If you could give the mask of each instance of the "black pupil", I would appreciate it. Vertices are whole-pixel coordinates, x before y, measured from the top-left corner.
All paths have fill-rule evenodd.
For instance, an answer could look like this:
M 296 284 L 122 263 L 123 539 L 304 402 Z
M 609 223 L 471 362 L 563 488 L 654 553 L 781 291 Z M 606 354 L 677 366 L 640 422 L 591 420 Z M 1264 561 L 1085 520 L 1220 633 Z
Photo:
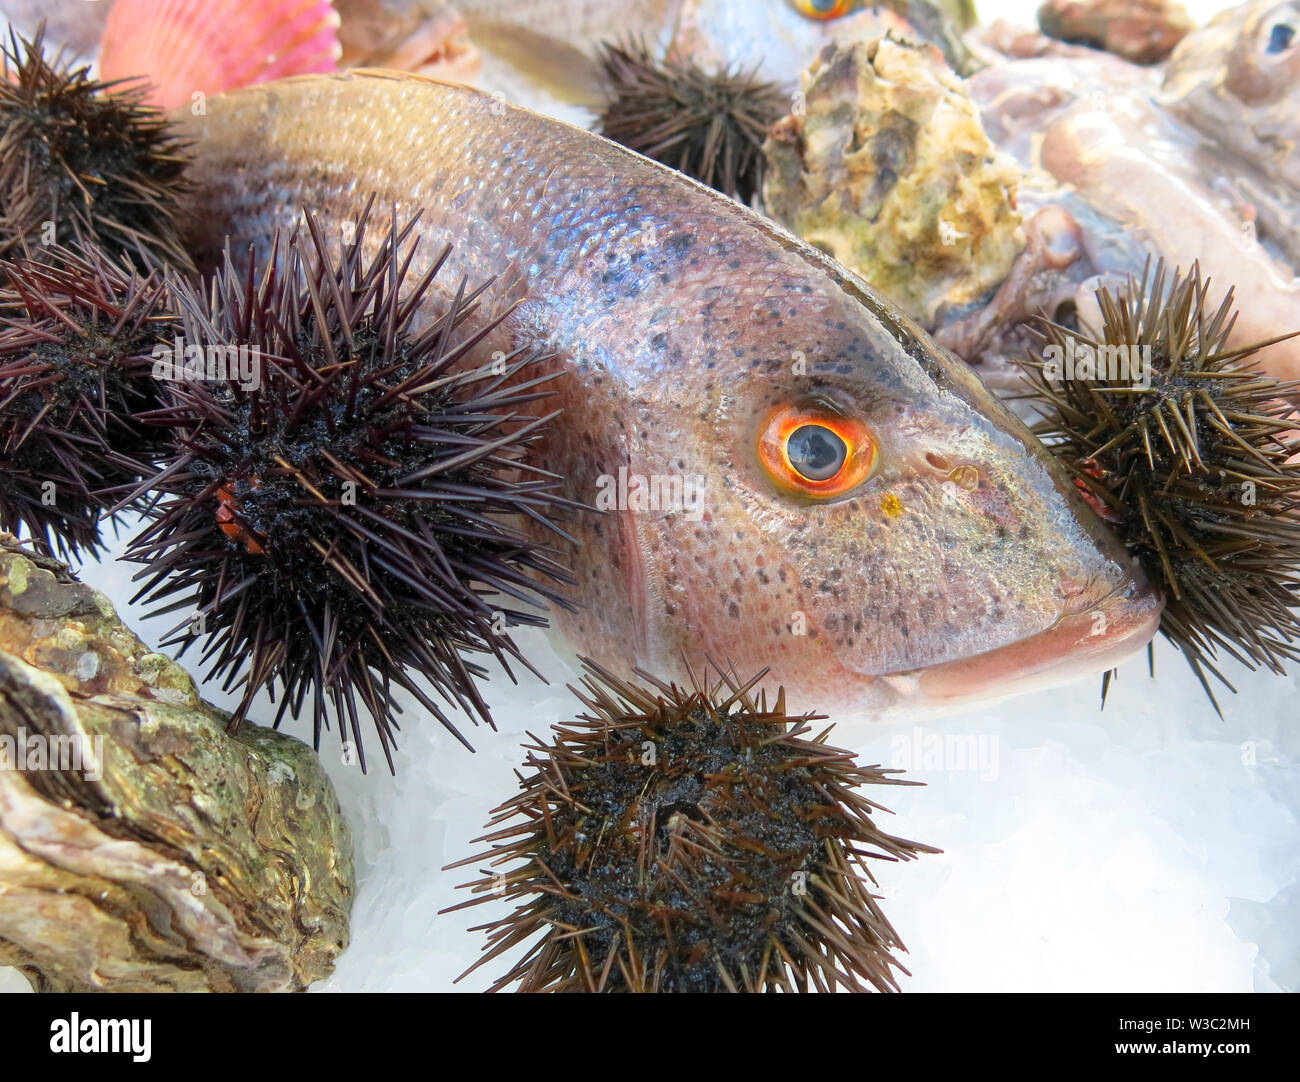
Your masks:
M 788 439 L 787 452 L 791 465 L 806 479 L 812 481 L 825 481 L 835 476 L 842 468 L 847 457 L 847 444 L 831 430 L 823 426 L 811 424 L 796 429 Z
M 1295 37 L 1296 31 L 1293 25 L 1283 23 L 1275 24 L 1271 29 L 1267 52 L 1271 54 L 1281 53 L 1290 47 Z

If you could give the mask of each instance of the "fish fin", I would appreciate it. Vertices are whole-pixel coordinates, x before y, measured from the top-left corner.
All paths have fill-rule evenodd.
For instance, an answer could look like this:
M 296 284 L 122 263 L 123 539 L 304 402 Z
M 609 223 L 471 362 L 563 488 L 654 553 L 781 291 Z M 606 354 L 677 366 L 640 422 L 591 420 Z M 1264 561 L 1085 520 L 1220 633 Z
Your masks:
M 634 657 L 637 664 L 651 663 L 649 656 L 649 630 L 648 626 L 650 593 L 645 572 L 645 554 L 640 541 L 635 512 L 624 508 L 618 512 L 618 528 L 628 570 L 628 591 L 631 625 L 634 638 Z
M 578 47 L 560 44 L 543 34 L 519 27 L 507 27 L 489 22 L 481 23 L 467 15 L 472 40 L 481 53 L 488 54 L 520 73 L 558 100 L 568 105 L 595 106 L 602 101 L 606 93 L 599 63 Z
M 335 71 L 341 52 L 338 14 L 328 0 L 116 0 L 109 13 L 102 41 L 99 72 L 106 81 L 144 78 L 150 85 L 146 100 L 166 110 L 191 101 L 196 93 L 208 95 L 292 75 Z

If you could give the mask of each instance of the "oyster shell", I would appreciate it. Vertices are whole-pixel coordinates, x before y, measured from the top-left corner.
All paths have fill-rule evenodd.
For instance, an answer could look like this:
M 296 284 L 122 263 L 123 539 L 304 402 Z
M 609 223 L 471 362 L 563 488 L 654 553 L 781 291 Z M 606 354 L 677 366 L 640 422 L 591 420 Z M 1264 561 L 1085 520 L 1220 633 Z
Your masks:
M 65 565 L 24 549 L 9 535 L 0 533 L 0 964 L 16 965 L 40 991 L 296 991 L 327 975 L 346 944 L 354 883 L 351 837 L 334 792 L 312 749 L 291 737 L 247 723 L 234 736 L 226 731 L 226 715 L 202 701 L 191 678 L 169 658 L 151 651 L 119 620 L 105 596 L 77 581 Z
M 805 75 L 802 107 L 775 124 L 763 149 L 769 165 L 762 194 L 767 211 L 810 244 L 819 247 L 891 297 L 907 313 L 929 327 L 942 306 L 970 304 L 1005 279 L 1025 240 L 1015 200 L 1020 174 L 1013 160 L 996 149 L 982 128 L 978 110 L 934 46 L 912 44 L 887 37 L 872 42 L 827 46 Z

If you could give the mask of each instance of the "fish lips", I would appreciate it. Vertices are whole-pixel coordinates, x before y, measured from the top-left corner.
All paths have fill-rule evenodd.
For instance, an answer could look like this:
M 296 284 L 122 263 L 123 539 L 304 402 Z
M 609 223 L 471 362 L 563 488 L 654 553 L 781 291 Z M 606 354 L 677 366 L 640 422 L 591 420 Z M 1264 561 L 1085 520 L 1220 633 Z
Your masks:
M 1147 645 L 1158 630 L 1164 599 L 1137 570 L 1127 583 L 1103 596 L 1082 599 L 1047 629 L 986 652 L 938 664 L 925 669 L 880 677 L 897 694 L 901 708 L 929 707 L 944 712 L 1069 683 L 1084 676 L 1113 668 Z

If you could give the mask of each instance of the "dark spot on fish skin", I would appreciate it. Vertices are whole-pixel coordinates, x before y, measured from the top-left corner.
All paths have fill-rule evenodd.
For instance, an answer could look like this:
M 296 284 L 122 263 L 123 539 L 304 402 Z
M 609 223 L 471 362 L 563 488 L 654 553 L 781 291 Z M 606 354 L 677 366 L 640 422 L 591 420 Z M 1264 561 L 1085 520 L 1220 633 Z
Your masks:
M 664 242 L 664 247 L 672 254 L 680 257 L 692 248 L 695 242 L 695 235 L 680 232 L 674 234 Z

